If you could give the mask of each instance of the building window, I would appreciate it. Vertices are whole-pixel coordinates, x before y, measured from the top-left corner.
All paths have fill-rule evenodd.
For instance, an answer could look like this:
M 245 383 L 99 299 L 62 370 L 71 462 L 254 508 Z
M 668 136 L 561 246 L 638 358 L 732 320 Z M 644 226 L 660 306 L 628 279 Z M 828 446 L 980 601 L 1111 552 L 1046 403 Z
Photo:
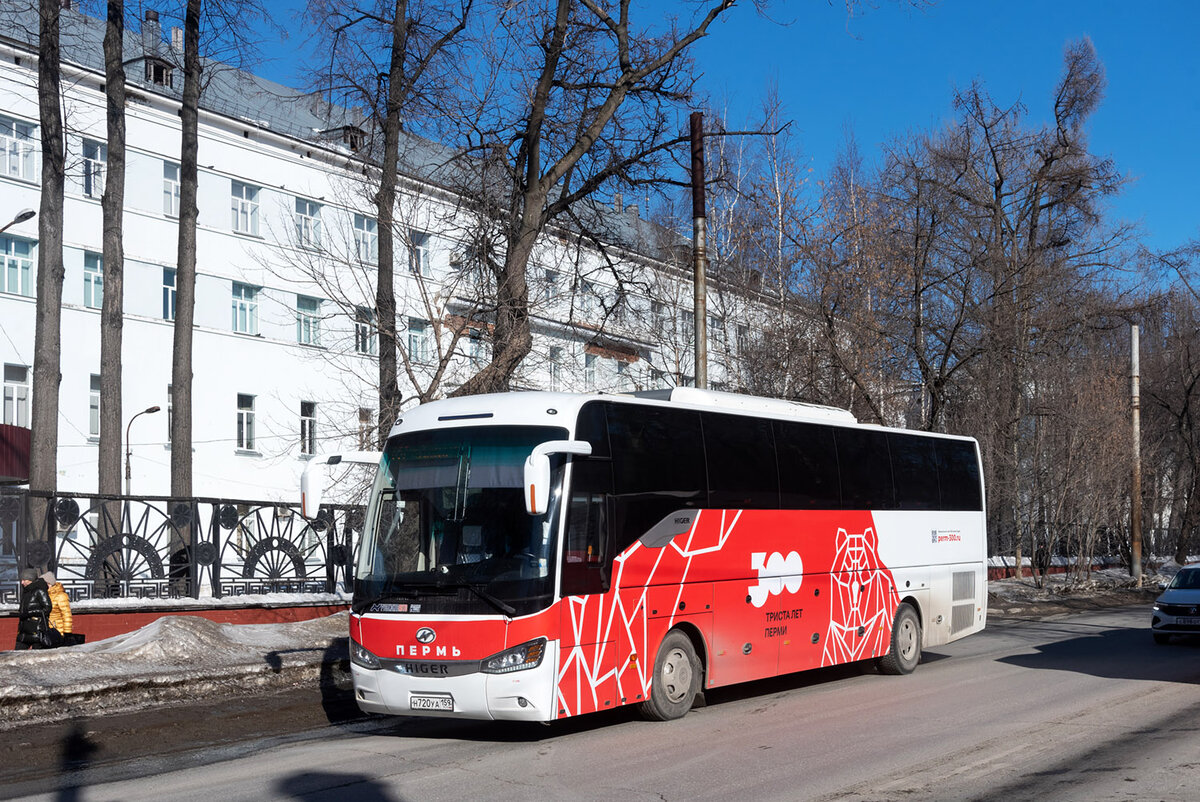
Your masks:
M 549 350 L 549 390 L 558 391 L 563 389 L 561 373 L 562 371 L 562 349 L 559 347 L 551 347 Z
M 170 87 L 172 82 L 172 66 L 167 62 L 156 59 L 147 59 L 145 63 L 145 80 L 149 83 L 160 86 Z
M 296 333 L 298 343 L 309 345 L 319 345 L 320 335 L 320 311 L 321 303 L 320 299 L 297 295 L 297 328 Z
M 255 445 L 254 422 L 255 413 L 254 409 L 255 395 L 237 394 L 237 448 L 241 450 L 254 450 Z
M 619 359 L 616 363 L 617 381 L 617 389 L 622 392 L 627 392 L 633 389 L 633 382 L 632 371 L 629 363 Z
M 170 162 L 163 162 L 163 214 L 172 217 L 179 217 L 180 195 L 180 165 Z
M 432 271 L 430 253 L 430 234 L 412 230 L 410 234 L 409 268 L 412 273 L 427 278 L 432 277 Z
M 83 139 L 83 190 L 85 197 L 100 198 L 104 190 L 105 170 L 107 158 L 107 145 L 102 142 Z
M 100 411 L 101 389 L 101 377 L 93 373 L 90 377 L 89 408 L 89 436 L 93 438 L 98 438 L 100 434 Z
M 360 450 L 367 451 L 373 450 L 375 446 L 374 429 L 372 421 L 373 417 L 373 411 L 368 408 L 359 408 L 358 413 L 358 445 Z
M 579 307 L 583 317 L 589 319 L 595 317 L 599 312 L 599 301 L 596 287 L 592 282 L 584 280 L 581 284 L 580 302 Z M 585 320 L 585 322 L 593 322 L 590 320 Z
M 593 354 L 585 354 L 585 370 L 584 377 L 585 389 L 592 390 L 596 389 L 597 371 L 598 357 Z
M 408 349 L 410 361 L 416 363 L 426 363 L 430 361 L 430 325 L 425 321 L 414 318 L 409 318 L 408 325 Z
M 484 336 L 484 332 L 478 329 L 470 329 L 468 336 L 468 357 L 472 366 L 477 369 L 482 367 L 488 363 L 488 346 Z
M 671 323 L 672 318 L 668 313 L 666 305 L 662 302 L 654 301 L 651 304 L 652 326 L 652 333 L 656 336 L 661 337 L 665 337 L 673 333 Z
M 3 423 L 28 428 L 30 424 L 30 395 L 29 370 L 28 366 L 5 364 L 3 368 Z
M 0 292 L 31 297 L 33 293 L 32 272 L 32 256 L 33 244 L 29 241 L 0 236 Z
M 356 353 L 373 356 L 377 354 L 377 338 L 374 311 L 367 307 L 356 307 L 355 318 L 355 349 Z
M 84 307 L 98 309 L 102 308 L 103 286 L 103 260 L 101 254 L 85 253 L 84 260 Z
M 317 202 L 297 197 L 295 201 L 295 212 L 294 217 L 296 233 L 296 242 L 299 247 L 310 249 L 317 249 L 321 243 L 321 205 Z
M 736 346 L 739 354 L 745 354 L 750 346 L 750 329 L 748 324 L 738 324 L 736 331 Z
M 547 302 L 551 302 L 560 295 L 560 288 L 559 284 L 560 278 L 560 274 L 556 271 L 547 269 L 544 273 L 544 288 L 543 299 Z
M 259 289 L 252 286 L 234 282 L 232 286 L 232 331 L 240 333 L 258 335 L 258 302 L 257 297 Z
M 255 236 L 259 236 L 259 187 L 239 182 L 233 180 L 231 199 L 232 227 L 233 231 Z
M 174 321 L 176 313 L 176 269 L 164 268 L 162 282 L 162 319 Z
M 36 134 L 37 128 L 35 124 L 0 115 L 0 175 L 27 181 L 36 181 L 37 151 L 38 138 Z
M 300 405 L 300 450 L 302 455 L 315 455 L 316 403 L 308 401 L 302 401 Z
M 374 264 L 378 262 L 378 244 L 377 223 L 375 219 L 358 214 L 354 214 L 354 237 L 356 258 L 363 263 Z

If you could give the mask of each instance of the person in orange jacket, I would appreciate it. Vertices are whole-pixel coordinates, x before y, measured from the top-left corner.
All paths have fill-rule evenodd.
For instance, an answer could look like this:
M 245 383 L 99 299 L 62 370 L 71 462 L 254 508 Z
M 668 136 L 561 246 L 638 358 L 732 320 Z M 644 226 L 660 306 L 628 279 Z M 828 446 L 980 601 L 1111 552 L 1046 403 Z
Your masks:
M 48 571 L 40 576 L 46 583 L 53 608 L 49 615 L 49 626 L 62 635 L 72 633 L 73 621 L 69 597 L 64 588 L 52 572 Z

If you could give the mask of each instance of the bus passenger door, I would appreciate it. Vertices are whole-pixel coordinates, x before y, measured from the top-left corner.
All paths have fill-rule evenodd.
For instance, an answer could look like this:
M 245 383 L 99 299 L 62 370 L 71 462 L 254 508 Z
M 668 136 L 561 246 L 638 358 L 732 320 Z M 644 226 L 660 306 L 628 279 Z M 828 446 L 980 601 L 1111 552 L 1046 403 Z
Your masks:
M 620 619 L 612 610 L 617 595 L 611 588 L 610 497 L 608 493 L 591 491 L 577 469 L 578 482 L 569 499 L 568 521 L 562 560 L 559 641 L 560 654 L 557 714 L 561 717 L 611 708 L 618 705 L 617 682 L 618 653 L 616 628 Z

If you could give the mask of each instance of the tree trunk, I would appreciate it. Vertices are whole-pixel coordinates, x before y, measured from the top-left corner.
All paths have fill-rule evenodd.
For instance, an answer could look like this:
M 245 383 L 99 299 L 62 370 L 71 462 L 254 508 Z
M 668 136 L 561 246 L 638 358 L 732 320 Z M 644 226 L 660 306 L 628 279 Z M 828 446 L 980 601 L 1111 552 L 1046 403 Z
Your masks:
M 171 470 L 171 495 L 177 499 L 190 498 L 192 494 L 192 351 L 195 288 L 197 207 L 198 107 L 200 91 L 201 67 L 199 52 L 199 36 L 201 0 L 187 0 L 184 28 L 184 82 L 181 111 L 180 208 L 176 284 L 176 303 L 172 371 Z
M 102 200 L 103 236 L 103 284 L 101 334 L 100 434 L 98 468 L 98 490 L 103 495 L 118 495 L 121 491 L 123 293 L 123 211 L 126 153 L 125 99 L 126 91 L 123 60 L 124 0 L 109 0 L 107 25 L 103 44 L 105 63 L 105 86 L 107 113 L 107 172 Z
M 38 78 L 41 148 L 41 194 L 38 221 L 38 259 L 34 361 L 31 419 L 32 435 L 30 469 L 30 489 L 36 492 L 56 492 L 61 338 L 61 305 L 64 276 L 63 249 L 64 150 L 63 145 L 63 123 L 61 114 L 59 0 L 40 0 Z M 42 522 L 44 515 L 33 519 Z M 33 515 L 39 515 L 35 504 Z
M 376 321 L 379 338 L 379 391 L 378 440 L 381 447 L 385 444 L 391 426 L 399 414 L 401 400 L 397 376 L 397 327 L 394 283 L 395 263 L 395 206 L 401 121 L 400 116 L 404 95 L 404 59 L 408 44 L 407 0 L 395 0 L 392 28 L 391 58 L 388 79 L 388 93 L 383 124 L 384 136 L 384 151 L 379 190 L 376 196 L 379 235 L 376 295 Z

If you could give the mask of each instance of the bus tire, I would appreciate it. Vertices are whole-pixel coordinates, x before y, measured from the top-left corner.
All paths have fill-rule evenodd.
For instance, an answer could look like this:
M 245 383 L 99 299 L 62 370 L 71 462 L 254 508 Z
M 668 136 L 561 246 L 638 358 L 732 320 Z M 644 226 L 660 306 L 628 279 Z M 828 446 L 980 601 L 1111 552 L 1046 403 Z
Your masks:
M 679 630 L 671 630 L 661 643 L 655 662 L 649 698 L 640 705 L 641 713 L 649 720 L 666 721 L 680 718 L 690 710 L 700 689 L 702 672 L 698 657 L 690 638 Z
M 922 636 L 920 621 L 914 608 L 906 602 L 900 604 L 895 615 L 891 637 L 889 654 L 877 659 L 877 666 L 882 673 L 892 675 L 903 675 L 910 674 L 920 661 Z

